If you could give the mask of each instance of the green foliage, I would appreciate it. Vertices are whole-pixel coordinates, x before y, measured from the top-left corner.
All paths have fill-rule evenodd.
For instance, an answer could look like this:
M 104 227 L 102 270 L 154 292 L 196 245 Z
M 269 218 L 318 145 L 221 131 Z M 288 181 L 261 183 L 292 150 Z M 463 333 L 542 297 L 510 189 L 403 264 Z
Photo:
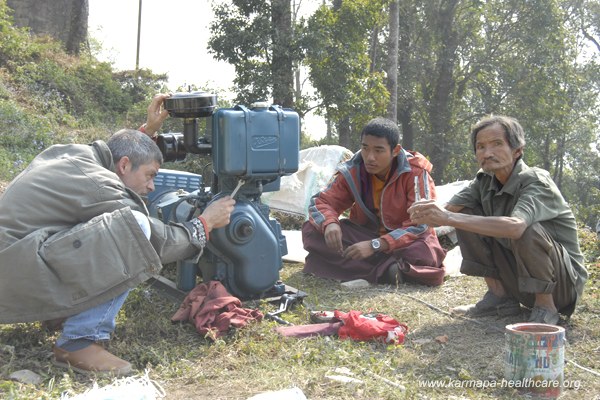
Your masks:
M 42 55 L 44 49 L 53 50 L 57 50 L 61 47 L 57 43 L 51 48 L 43 45 L 36 41 L 29 40 L 29 35 L 27 30 L 23 28 L 17 28 L 13 26 L 10 11 L 6 4 L 6 0 L 0 0 L 0 67 L 5 67 L 9 66 L 14 62 L 33 61 L 39 59 Z
M 384 115 L 389 93 L 385 87 L 383 73 L 371 70 L 371 59 L 369 55 L 369 33 L 381 27 L 384 21 L 383 4 L 379 1 L 354 0 L 341 2 L 339 7 L 321 6 L 309 19 L 303 34 L 303 46 L 306 50 L 306 62 L 309 66 L 311 81 L 320 94 L 324 107 L 319 113 L 335 123 L 348 118 L 350 126 L 354 126 L 356 131 L 360 130 L 365 123 L 375 115 Z
M 597 152 L 590 147 L 598 138 L 598 82 L 597 66 L 595 62 L 581 62 L 577 59 L 580 48 L 577 39 L 579 21 L 572 16 L 577 14 L 577 6 L 566 2 L 550 0 L 539 0 L 513 8 L 514 29 L 506 30 L 507 39 L 498 58 L 500 75 L 494 80 L 498 83 L 497 96 L 503 98 L 488 111 L 512 115 L 518 119 L 525 128 L 527 141 L 525 159 L 528 164 L 541 167 L 549 171 L 565 197 L 571 204 L 579 220 L 588 223 L 598 215 L 598 182 L 596 169 L 600 160 Z M 503 9 L 504 4 L 497 4 L 495 10 Z M 539 15 L 539 9 L 546 10 L 543 16 Z
M 600 236 L 594 230 L 584 226 L 581 226 L 578 232 L 580 247 L 585 258 L 586 262 L 590 264 L 590 273 L 593 270 L 596 279 L 600 279 Z
M 23 170 L 36 155 L 55 140 L 55 132 L 56 126 L 51 120 L 36 115 L 32 115 L 11 101 L 0 99 L 0 180 L 7 181 Z
M 55 143 L 81 140 L 86 141 L 103 138 L 117 127 L 126 124 L 136 128 L 145 118 L 149 99 L 157 92 L 165 91 L 166 76 L 154 74 L 149 70 L 114 72 L 110 64 L 101 62 L 89 56 L 75 57 L 66 54 L 59 43 L 47 37 L 31 36 L 26 30 L 14 28 L 4 0 L 0 3 L 0 180 L 10 180 L 26 166 L 37 153 Z
M 113 116 L 126 113 L 134 104 L 147 101 L 148 97 L 160 90 L 160 79 L 167 79 L 163 76 L 155 75 L 145 69 L 136 74 L 131 71 L 121 72 L 115 75 L 110 65 L 106 63 L 101 63 L 91 59 L 79 59 L 67 65 L 63 65 L 55 60 L 46 58 L 35 63 L 26 63 L 15 67 L 14 72 L 16 76 L 15 82 L 24 87 L 34 95 L 42 112 L 58 111 L 63 115 L 71 116 L 83 121 L 87 124 L 95 124 L 106 120 L 107 116 Z
M 281 66 L 274 65 L 277 60 L 289 62 L 296 64 L 301 58 L 301 53 L 293 36 L 285 46 L 279 46 L 274 43 L 274 36 L 283 33 L 274 27 L 272 2 L 266 2 L 258 0 L 247 1 L 237 0 L 226 2 L 215 3 L 213 7 L 215 18 L 210 26 L 211 36 L 209 40 L 209 51 L 219 60 L 227 61 L 235 67 L 236 75 L 234 82 L 236 90 L 235 102 L 243 104 L 249 104 L 256 101 L 265 101 L 270 99 L 278 85 L 284 86 L 290 85 L 278 91 L 291 90 L 291 82 L 284 82 L 273 74 Z M 274 54 L 275 50 L 280 53 L 285 52 L 285 58 L 280 54 Z M 294 106 L 301 115 L 305 111 Z M 295 99 L 296 103 L 302 104 L 301 99 Z M 289 27 L 291 33 L 293 27 Z
M 598 141 L 600 74 L 598 35 L 600 3 L 596 0 L 537 0 L 525 2 L 518 0 L 424 2 L 412 0 L 400 0 L 398 121 L 403 130 L 403 141 L 429 158 L 434 166 L 433 174 L 438 184 L 471 178 L 477 169 L 469 142 L 469 128 L 482 116 L 492 113 L 515 116 L 524 127 L 527 135 L 526 163 L 548 169 L 579 217 L 588 224 L 597 214 L 597 174 L 598 152 L 589 148 Z M 385 114 L 389 97 L 384 86 L 387 54 L 387 1 L 350 0 L 325 2 L 306 20 L 294 25 L 294 36 L 288 46 L 295 60 L 306 65 L 316 94 L 295 99 L 301 115 L 311 102 L 320 104 L 315 111 L 331 122 L 333 137 L 322 139 L 320 143 L 336 143 L 354 149 L 358 139 L 356 133 L 369 118 Z M 239 99 L 247 101 L 270 96 L 271 91 L 272 23 L 269 17 L 272 3 L 235 1 L 222 2 L 215 8 L 217 20 L 212 27 L 211 48 L 219 59 L 228 61 L 236 66 Z M 304 138 L 303 147 L 315 143 Z
M 426 2 L 400 0 L 400 35 L 398 117 L 405 136 L 414 148 L 427 156 L 434 165 L 434 177 L 439 184 L 473 177 L 477 168 L 469 142 L 470 127 L 482 116 L 493 113 L 514 116 L 521 122 L 526 132 L 525 160 L 529 165 L 541 167 L 549 171 L 582 222 L 589 224 L 598 216 L 598 170 L 599 154 L 596 149 L 600 128 L 598 93 L 600 79 L 597 12 L 600 3 L 596 1 L 538 0 L 525 2 L 517 0 Z

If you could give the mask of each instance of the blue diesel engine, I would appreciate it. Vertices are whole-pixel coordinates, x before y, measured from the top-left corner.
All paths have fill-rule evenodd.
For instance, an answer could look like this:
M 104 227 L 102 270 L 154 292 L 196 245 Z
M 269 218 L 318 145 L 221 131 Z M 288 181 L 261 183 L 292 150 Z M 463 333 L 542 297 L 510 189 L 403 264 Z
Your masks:
M 282 257 L 287 254 L 287 246 L 278 221 L 270 217 L 270 208 L 260 201 L 261 193 L 279 190 L 280 177 L 298 171 L 299 155 L 300 123 L 298 113 L 275 105 L 257 103 L 248 108 L 241 105 L 216 110 L 216 96 L 202 92 L 176 93 L 165 101 L 165 107 L 172 117 L 184 119 L 183 133 L 168 133 L 159 135 L 157 142 L 166 161 L 181 161 L 190 153 L 210 155 L 212 160 L 211 186 L 206 188 L 204 175 L 161 168 L 155 180 L 155 191 L 148 196 L 148 206 L 150 213 L 166 222 L 188 220 L 201 213 L 210 202 L 224 195 L 234 195 L 236 204 L 228 226 L 211 231 L 208 245 L 199 261 L 185 260 L 178 262 L 176 287 L 184 292 L 194 288 L 198 275 L 203 281 L 220 280 L 231 294 L 242 299 L 260 298 L 269 293 L 281 294 L 285 290 L 278 274 L 283 265 Z M 201 136 L 198 131 L 198 118 L 206 118 L 206 132 Z

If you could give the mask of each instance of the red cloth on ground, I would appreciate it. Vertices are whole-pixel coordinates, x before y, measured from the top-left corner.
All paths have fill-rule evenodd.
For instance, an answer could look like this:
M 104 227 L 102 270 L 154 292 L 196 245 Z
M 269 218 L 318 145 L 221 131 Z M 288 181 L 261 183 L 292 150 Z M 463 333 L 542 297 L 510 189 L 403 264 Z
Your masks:
M 376 340 L 391 344 L 402 344 L 408 331 L 407 325 L 399 322 L 389 316 L 382 314 L 378 314 L 374 316 L 362 315 L 361 312 L 352 310 L 347 313 L 338 310 L 334 310 L 334 317 L 331 322 L 320 323 L 307 325 L 279 327 L 275 329 L 281 336 L 302 338 L 314 336 L 324 336 L 337 334 L 342 340 L 348 338 L 360 341 Z
M 338 321 L 336 322 L 329 322 L 305 325 L 297 325 L 293 326 L 277 327 L 276 331 L 284 337 L 295 337 L 302 338 L 316 336 L 329 336 L 337 334 L 342 323 Z
M 200 284 L 190 291 L 175 314 L 171 318 L 171 322 L 189 321 L 194 324 L 198 332 L 204 336 L 208 333 L 212 332 L 211 338 L 216 338 L 227 333 L 230 327 L 239 328 L 254 320 L 258 321 L 262 320 L 263 315 L 260 311 L 246 308 L 241 308 L 241 301 L 236 297 L 232 296 L 222 284 L 218 281 L 211 281 L 209 282 Z
M 358 311 L 352 310 L 347 313 L 336 310 L 334 312 L 335 318 L 340 319 L 343 323 L 338 332 L 338 336 L 342 339 L 349 338 L 361 341 L 374 340 L 381 340 L 387 343 L 403 344 L 405 335 L 408 331 L 407 325 L 399 322 L 389 316 L 382 314 L 378 314 L 374 317 L 370 317 L 363 315 Z

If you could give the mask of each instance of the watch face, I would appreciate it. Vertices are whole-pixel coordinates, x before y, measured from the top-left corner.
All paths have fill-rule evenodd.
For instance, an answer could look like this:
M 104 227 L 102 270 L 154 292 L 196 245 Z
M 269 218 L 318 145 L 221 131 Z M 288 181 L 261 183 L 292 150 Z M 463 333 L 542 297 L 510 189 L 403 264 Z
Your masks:
M 371 244 L 372 248 L 377 250 L 378 249 L 380 248 L 381 244 L 379 239 L 373 239 L 371 242 Z

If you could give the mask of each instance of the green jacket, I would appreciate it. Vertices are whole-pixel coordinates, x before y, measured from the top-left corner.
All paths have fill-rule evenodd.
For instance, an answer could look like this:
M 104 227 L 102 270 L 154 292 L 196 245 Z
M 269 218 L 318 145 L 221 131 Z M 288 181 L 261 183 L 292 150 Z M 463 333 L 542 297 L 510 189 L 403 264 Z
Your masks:
M 504 186 L 500 187 L 492 175 L 480 170 L 470 185 L 455 195 L 448 203 L 455 205 L 462 205 L 468 208 L 482 208 L 484 216 L 505 216 L 516 217 L 524 220 L 528 227 L 535 223 L 541 224 L 551 237 L 563 246 L 566 251 L 565 255 L 570 260 L 564 260 L 572 266 L 568 271 L 580 299 L 588 276 L 583 255 L 579 247 L 577 224 L 572 211 L 548 172 L 542 169 L 527 166 L 521 158 L 516 163 L 509 179 Z M 496 238 L 504 247 L 509 248 L 509 239 Z
M 202 247 L 183 225 L 166 225 L 156 218 L 150 218 L 152 233 L 150 241 L 146 238 L 130 210 L 136 210 L 148 215 L 147 209 L 141 197 L 127 188 L 115 173 L 111 153 L 104 141 L 97 141 L 90 145 L 55 145 L 40 153 L 23 172 L 11 182 L 0 199 L 0 323 L 11 323 L 53 319 L 72 315 L 104 302 L 159 273 L 164 263 L 200 255 Z

